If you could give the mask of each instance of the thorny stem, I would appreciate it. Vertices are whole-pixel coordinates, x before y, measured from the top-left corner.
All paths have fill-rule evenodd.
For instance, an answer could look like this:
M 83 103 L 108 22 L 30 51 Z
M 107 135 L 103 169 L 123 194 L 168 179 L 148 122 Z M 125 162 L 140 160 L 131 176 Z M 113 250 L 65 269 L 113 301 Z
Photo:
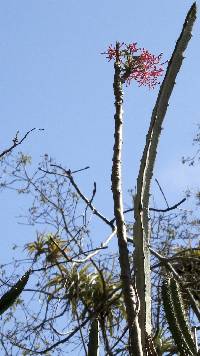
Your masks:
M 168 65 L 167 71 L 159 92 L 157 100 L 153 110 L 149 129 L 146 138 L 146 142 L 141 161 L 137 183 L 137 193 L 135 199 L 134 209 L 135 221 L 134 227 L 135 247 L 134 255 L 135 257 L 135 263 L 137 267 L 136 272 L 136 283 L 139 296 L 143 308 L 140 309 L 139 320 L 141 326 L 143 350 L 146 342 L 144 332 L 145 328 L 149 337 L 151 333 L 151 294 L 150 259 L 149 247 L 148 247 L 150 238 L 149 219 L 149 202 L 151 181 L 153 173 L 157 151 L 159 139 L 162 127 L 163 121 L 165 117 L 169 103 L 169 100 L 174 87 L 176 78 L 181 66 L 183 59 L 183 54 L 186 49 L 191 36 L 192 29 L 196 16 L 196 3 L 194 3 L 188 13 L 181 33 L 177 42 L 173 53 Z
M 130 265 L 129 260 L 129 253 L 127 245 L 126 229 L 123 212 L 122 186 L 121 171 L 122 136 L 123 114 L 123 110 L 122 106 L 123 102 L 123 96 L 121 74 L 121 67 L 119 55 L 116 55 L 114 81 L 113 87 L 115 98 L 115 107 L 116 111 L 114 116 L 115 122 L 115 126 L 113 156 L 112 175 L 111 175 L 113 199 L 114 203 L 114 213 L 116 221 L 119 252 L 119 260 L 121 271 L 121 278 L 128 323 L 129 330 L 130 344 L 129 354 L 132 355 L 142 356 L 143 355 L 141 347 L 141 335 L 138 322 L 137 295 L 132 282 Z M 116 43 L 116 53 L 119 53 L 119 43 Z
M 189 288 L 185 287 L 184 283 L 181 278 L 172 265 L 169 261 L 170 261 L 170 259 L 163 256 L 157 252 L 150 248 L 151 253 L 161 261 L 170 272 L 172 272 L 172 273 L 174 277 L 177 281 L 181 285 L 183 286 L 190 299 L 190 302 L 194 312 L 199 321 L 200 321 L 200 310 L 198 305 L 192 293 Z

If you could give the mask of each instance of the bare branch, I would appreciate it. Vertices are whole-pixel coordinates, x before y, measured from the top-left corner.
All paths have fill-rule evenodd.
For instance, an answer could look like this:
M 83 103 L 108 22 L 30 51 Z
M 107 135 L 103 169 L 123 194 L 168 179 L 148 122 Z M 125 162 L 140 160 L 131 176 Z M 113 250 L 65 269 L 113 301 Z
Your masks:
M 165 209 L 159 209 L 153 208 L 149 208 L 149 211 L 161 212 L 165 213 L 163 212 L 167 212 L 175 209 L 179 206 L 186 201 L 186 198 L 184 198 L 179 202 L 177 203 L 172 206 Z M 127 214 L 125 213 L 133 212 L 134 210 L 134 208 L 129 208 L 131 209 L 124 210 L 124 212 L 122 213 Z M 109 222 L 114 223 L 116 219 L 114 218 Z
M 106 249 L 108 244 L 114 235 L 115 235 L 117 231 L 116 227 L 114 230 L 108 237 L 101 245 L 101 247 L 97 247 L 97 248 L 92 250 L 92 253 L 91 253 L 84 258 L 78 260 L 72 257 L 73 258 L 69 258 L 66 254 L 64 250 L 59 246 L 55 240 L 51 237 L 50 238 L 55 245 L 56 245 L 59 250 L 63 255 L 65 258 L 67 262 L 71 262 L 79 264 L 86 262 L 88 260 L 89 260 L 100 252 L 101 250 Z M 83 253 L 85 254 L 89 252 L 87 251 L 86 253 L 82 252 L 83 255 Z
M 161 194 L 162 194 L 168 208 L 169 208 L 169 207 L 166 197 L 162 188 L 158 180 L 155 178 L 155 180 L 161 192 Z
M 168 205 L 168 208 L 164 209 L 149 208 L 150 211 L 161 212 L 167 212 L 175 209 L 187 200 L 185 199 L 187 198 L 183 198 L 181 201 L 170 207 Z
M 8 148 L 4 150 L 4 151 L 0 153 L 0 158 L 1 158 L 5 155 L 11 152 L 13 149 L 22 144 L 22 142 L 26 139 L 29 134 L 35 130 L 36 130 L 36 128 L 33 128 L 27 132 L 26 133 L 19 141 L 18 134 L 19 136 L 19 132 L 18 130 L 13 140 L 13 144 Z M 43 129 L 38 129 L 39 130 L 45 130 Z
M 114 227 L 112 223 L 105 217 L 100 213 L 98 211 L 93 205 L 91 201 L 92 200 L 87 199 L 84 195 L 80 190 L 77 184 L 76 184 L 72 175 L 72 172 L 69 170 L 67 170 L 60 166 L 59 165 L 51 164 L 52 167 L 58 168 L 64 172 L 66 177 L 69 179 L 72 185 L 75 189 L 79 195 L 83 200 L 90 208 L 95 215 L 96 215 L 108 225 L 113 229 L 114 229 Z M 55 172 L 51 172 L 43 170 L 44 169 L 39 168 L 40 170 L 50 174 L 55 174 Z M 77 172 L 76 170 L 75 172 Z

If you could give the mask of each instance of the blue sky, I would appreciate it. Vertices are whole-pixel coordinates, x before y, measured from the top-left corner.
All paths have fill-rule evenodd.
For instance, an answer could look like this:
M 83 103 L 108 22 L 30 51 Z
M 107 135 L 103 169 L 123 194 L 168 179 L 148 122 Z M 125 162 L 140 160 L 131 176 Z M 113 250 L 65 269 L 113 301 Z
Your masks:
M 88 1 L 83 2 L 43 0 L 25 1 L 1 1 L 0 6 L 0 98 L 1 135 L 0 148 L 2 149 L 9 145 L 17 130 L 22 134 L 33 127 L 44 128 L 46 131 L 33 133 L 19 149 L 32 155 L 36 167 L 42 155 L 47 153 L 66 167 L 77 169 L 88 165 L 92 168 L 78 177 L 84 193 L 91 193 L 93 181 L 97 182 L 96 206 L 106 214 L 112 217 L 112 202 L 110 188 L 110 180 L 113 138 L 113 115 L 114 111 L 112 86 L 113 78 L 113 67 L 100 53 L 106 50 L 107 46 L 115 41 L 136 42 L 155 54 L 163 53 L 163 60 L 169 59 L 180 31 L 187 12 L 192 3 L 191 1 L 174 1 L 171 6 L 168 2 L 152 1 L 141 1 L 136 3 L 128 0 L 123 7 L 121 1 L 110 1 L 104 0 L 100 2 Z M 155 175 L 159 180 L 170 202 L 174 203 L 181 199 L 186 188 L 198 185 L 199 168 L 190 168 L 181 165 L 181 156 L 193 153 L 192 141 L 199 118 L 199 95 L 200 89 L 198 69 L 200 58 L 199 20 L 197 20 L 193 33 L 193 37 L 186 54 L 182 70 L 179 74 L 174 92 L 172 96 L 160 142 L 160 149 L 156 164 Z M 130 188 L 134 188 L 140 160 L 151 113 L 157 96 L 158 88 L 151 91 L 144 87 L 139 88 L 136 82 L 125 88 L 125 99 L 124 108 L 125 114 L 123 179 L 125 192 Z M 23 210 L 23 199 L 19 199 L 15 194 L 6 192 L 1 195 L 2 223 L 3 229 L 2 256 L 3 260 L 9 256 L 10 244 L 16 241 L 20 244 L 27 239 L 32 239 L 33 231 L 18 224 L 16 218 Z M 164 204 L 157 190 L 155 200 Z M 130 203 L 126 194 L 125 202 Z
M 93 181 L 97 181 L 97 193 L 95 204 L 104 214 L 112 217 L 112 198 L 110 188 L 111 184 L 110 180 L 113 139 L 114 111 L 112 86 L 113 78 L 113 67 L 100 53 L 106 50 L 107 46 L 115 41 L 136 42 L 156 55 L 163 52 L 163 60 L 169 59 L 180 31 L 187 12 L 192 3 L 188 0 L 160 1 L 135 1 L 103 0 L 99 1 L 49 0 L 0 1 L 0 116 L 1 130 L 0 151 L 8 146 L 18 129 L 22 135 L 33 127 L 44 128 L 45 131 L 32 133 L 20 149 L 33 156 L 33 162 L 36 167 L 42 155 L 47 153 L 67 168 L 78 169 L 88 165 L 92 168 L 78 177 L 81 186 L 86 195 L 92 193 Z M 155 169 L 155 175 L 164 190 L 169 202 L 173 204 L 182 199 L 184 191 L 189 187 L 196 188 L 199 184 L 199 167 L 189 168 L 181 164 L 181 156 L 193 154 L 192 140 L 196 130 L 196 125 L 200 120 L 199 99 L 200 87 L 199 74 L 200 52 L 200 23 L 197 19 L 190 44 L 170 102 L 160 142 L 160 147 Z M 125 98 L 124 109 L 125 113 L 123 178 L 125 191 L 135 186 L 138 169 L 150 117 L 159 88 L 152 91 L 132 83 L 131 87 L 125 88 Z M 3 192 L 0 199 L 1 217 L 1 263 L 6 262 L 12 258 L 11 246 L 14 242 L 20 245 L 35 238 L 35 229 L 18 224 L 17 216 L 24 212 L 24 201 L 12 192 Z M 155 198 L 158 204 L 165 206 L 158 189 L 155 189 Z M 125 192 L 125 203 L 130 203 L 128 196 Z

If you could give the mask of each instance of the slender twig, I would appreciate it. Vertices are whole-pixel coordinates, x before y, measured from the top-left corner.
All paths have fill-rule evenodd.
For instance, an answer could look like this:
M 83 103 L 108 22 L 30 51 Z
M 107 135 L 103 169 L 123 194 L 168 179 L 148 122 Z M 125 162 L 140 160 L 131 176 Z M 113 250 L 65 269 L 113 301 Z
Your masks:
M 62 249 L 56 241 L 50 236 L 50 239 L 55 245 L 67 261 L 67 262 L 71 262 L 71 259 L 69 258 L 64 250 L 65 249 Z
M 90 168 L 91 167 L 87 166 L 85 167 L 71 172 L 71 174 L 72 174 L 80 172 L 84 170 L 86 170 Z
M 105 349 L 106 355 L 111 356 L 113 356 L 113 352 L 111 351 L 111 347 L 110 347 L 106 331 L 105 324 L 104 320 L 100 320 L 100 325 L 102 333 Z
M 58 211 L 59 211 L 62 217 L 64 225 L 65 231 L 69 234 L 71 238 L 75 238 L 74 237 L 68 228 L 63 209 L 61 208 L 44 194 L 44 192 L 40 189 L 38 187 L 28 175 L 25 169 L 24 172 L 26 176 L 27 182 L 34 187 L 35 191 L 39 193 L 44 199 L 46 201 L 51 205 Z M 42 169 L 38 169 L 41 170 L 42 172 Z
M 116 233 L 117 232 L 116 227 L 114 230 L 101 245 L 101 246 L 95 249 L 93 249 L 91 253 L 84 258 L 82 259 L 78 259 L 78 260 L 72 257 L 69 258 L 66 253 L 58 244 L 51 236 L 50 239 L 56 246 L 62 254 L 66 260 L 68 262 L 79 263 L 77 264 L 83 263 L 90 259 L 96 255 L 102 250 L 106 248 L 111 239 Z M 85 254 L 89 252 L 89 251 L 87 252 L 81 252 L 81 254 Z
M 111 351 L 117 346 L 120 341 L 121 341 L 128 330 L 128 326 L 127 325 L 124 329 L 124 330 L 121 335 L 117 340 L 113 346 L 111 347 Z M 109 356 L 107 352 L 106 356 Z
M 104 310 L 104 308 L 108 308 L 110 303 L 110 306 L 113 302 L 113 299 L 111 299 L 112 295 L 120 288 L 116 288 L 118 289 L 111 291 L 111 292 L 108 296 L 107 300 L 111 301 L 105 305 L 101 305 L 103 304 L 101 302 L 94 312 L 90 312 L 92 313 L 78 326 L 72 331 L 71 331 L 67 337 L 60 340 L 50 346 L 44 350 L 40 351 L 41 352 L 37 351 L 34 353 L 38 354 L 44 354 L 54 349 L 58 346 L 70 340 L 80 329 L 80 327 L 83 328 L 90 320 L 95 318 L 100 312 Z M 30 350 L 26 348 L 25 350 L 30 351 Z
M 91 205 L 92 203 L 92 202 L 95 196 L 96 192 L 96 182 L 94 182 L 93 190 L 91 199 L 89 201 Z M 87 216 L 86 212 L 87 214 L 88 205 L 87 203 L 85 210 L 85 226 L 86 224 L 86 214 Z
M 3 341 L 3 340 L 2 336 L 0 341 L 5 352 L 5 356 L 9 356 L 9 354 L 6 349 L 5 345 Z
M 80 335 L 81 337 L 82 343 L 85 353 L 86 356 L 87 356 L 87 349 L 85 343 L 85 341 L 83 335 L 82 328 L 78 314 L 77 310 L 75 308 L 75 312 L 79 328 Z
M 108 225 L 114 230 L 114 225 L 105 217 L 95 208 L 90 200 L 85 197 L 85 196 L 80 190 L 78 186 L 75 182 L 73 177 L 72 174 L 71 170 L 67 170 L 62 167 L 62 166 L 54 164 L 49 165 L 56 168 L 57 168 L 63 171 L 65 174 L 64 176 L 68 178 L 75 189 L 84 202 L 89 206 L 93 213 L 94 214 L 96 215 Z M 55 174 L 55 172 L 46 171 L 40 168 L 39 168 L 40 170 L 50 174 Z M 76 170 L 75 172 L 77 172 Z
M 26 139 L 29 134 L 35 130 L 36 130 L 36 128 L 32 128 L 31 130 L 27 131 L 25 135 L 19 140 L 18 135 L 19 135 L 19 131 L 18 130 L 13 140 L 13 144 L 8 148 L 4 150 L 4 151 L 0 153 L 0 158 L 1 158 L 5 155 L 9 153 L 16 147 L 22 144 L 22 142 Z M 43 129 L 37 129 L 39 130 L 45 130 Z
M 155 178 L 155 180 L 158 186 L 161 193 L 162 194 L 167 206 L 168 209 L 169 207 L 166 197 L 162 188 L 158 180 Z
M 177 203 L 172 206 L 165 209 L 161 209 L 151 208 L 150 206 L 149 211 L 161 212 L 165 213 L 163 212 L 167 212 L 175 209 L 179 206 L 186 201 L 186 198 L 184 198 L 179 202 Z M 124 210 L 123 214 L 124 213 L 125 214 L 131 212 L 135 211 L 134 210 L 134 208 L 129 208 L 131 209 Z M 116 219 L 114 218 L 109 222 L 114 223 Z
M 164 209 L 149 208 L 150 211 L 161 212 L 167 212 L 175 209 L 187 200 L 185 199 L 187 198 L 183 198 L 181 201 L 170 207 L 168 205 L 168 208 Z
M 76 263 L 83 263 L 92 258 L 96 255 L 103 249 L 105 249 L 112 238 L 117 232 L 117 231 L 116 227 L 114 230 L 108 237 L 101 245 L 102 246 L 98 248 L 93 252 L 85 257 L 85 258 L 78 260 L 73 259 L 73 262 Z

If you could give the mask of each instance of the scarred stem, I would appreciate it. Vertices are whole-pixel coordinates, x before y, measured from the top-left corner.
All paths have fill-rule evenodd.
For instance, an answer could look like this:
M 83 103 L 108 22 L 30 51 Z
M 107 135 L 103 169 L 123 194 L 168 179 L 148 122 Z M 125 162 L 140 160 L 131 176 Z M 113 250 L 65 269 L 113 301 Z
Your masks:
M 123 208 L 122 189 L 121 166 L 122 142 L 123 111 L 122 105 L 123 101 L 122 81 L 120 77 L 121 71 L 121 65 L 119 57 L 117 55 L 114 67 L 115 68 L 114 81 L 113 85 L 115 98 L 115 126 L 113 156 L 112 175 L 111 175 L 113 199 L 114 203 L 114 214 L 116 222 L 119 252 L 119 259 L 121 271 L 121 278 L 126 309 L 130 340 L 130 345 L 129 354 L 132 355 L 142 356 L 143 355 L 141 347 L 141 335 L 138 322 L 137 297 L 135 289 L 132 283 L 131 272 L 129 260 L 129 253 L 127 245 L 126 228 L 124 219 Z M 119 43 L 116 43 L 116 52 L 119 53 Z

